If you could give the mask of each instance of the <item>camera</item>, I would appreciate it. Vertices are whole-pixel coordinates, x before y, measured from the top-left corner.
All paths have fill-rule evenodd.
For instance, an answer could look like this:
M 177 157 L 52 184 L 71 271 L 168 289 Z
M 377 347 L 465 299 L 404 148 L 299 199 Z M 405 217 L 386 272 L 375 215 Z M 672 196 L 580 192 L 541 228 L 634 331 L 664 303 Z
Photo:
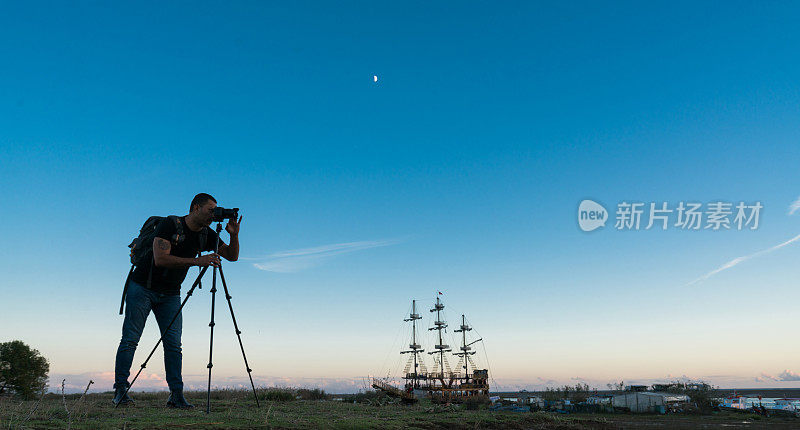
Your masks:
M 238 218 L 238 212 L 239 208 L 233 208 L 231 209 L 227 208 L 223 208 L 218 206 L 214 208 L 212 222 L 221 222 L 227 219 L 236 221 Z

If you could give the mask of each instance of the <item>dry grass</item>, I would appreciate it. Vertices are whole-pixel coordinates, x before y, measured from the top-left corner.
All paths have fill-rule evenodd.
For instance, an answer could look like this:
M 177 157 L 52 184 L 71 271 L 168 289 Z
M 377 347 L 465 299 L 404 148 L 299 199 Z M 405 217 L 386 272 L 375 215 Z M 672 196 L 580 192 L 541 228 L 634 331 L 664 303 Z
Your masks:
M 358 403 L 324 400 L 295 400 L 299 390 L 288 388 L 258 389 L 261 407 L 257 409 L 250 390 L 218 390 L 212 392 L 211 414 L 205 414 L 206 392 L 186 392 L 186 398 L 197 406 L 192 410 L 175 410 L 164 407 L 168 397 L 166 392 L 130 393 L 137 403 L 133 406 L 115 408 L 111 402 L 114 393 L 74 395 L 48 394 L 37 400 L 21 401 L 8 397 L 0 397 L 0 429 L 202 429 L 241 429 L 262 428 L 295 429 L 552 429 L 727 428 L 731 427 L 783 429 L 800 428 L 800 420 L 755 418 L 727 413 L 710 416 L 596 415 L 585 414 L 559 415 L 540 412 L 492 412 L 483 407 L 474 411 L 461 406 L 445 407 L 423 402 L 412 406 L 376 401 L 370 396 L 350 397 L 364 402 Z M 291 399 L 274 393 L 292 393 Z M 282 398 L 286 400 L 267 400 L 267 398 Z
M 258 389 L 259 398 L 263 400 L 260 408 L 256 407 L 251 392 L 242 390 L 220 390 L 212 392 L 211 414 L 205 414 L 206 392 L 187 392 L 186 397 L 197 406 L 192 410 L 175 410 L 164 407 L 169 393 L 130 393 L 136 402 L 134 406 L 115 408 L 111 402 L 113 393 L 74 395 L 48 394 L 37 400 L 20 402 L 10 398 L 0 398 L 0 429 L 10 428 L 19 429 L 33 428 L 38 429 L 112 429 L 188 428 L 195 429 L 226 428 L 263 428 L 396 429 L 412 428 L 427 429 L 447 428 L 466 429 L 486 428 L 505 429 L 539 428 L 556 429 L 609 428 L 602 419 L 577 419 L 530 413 L 498 413 L 485 410 L 471 411 L 454 408 L 439 408 L 425 403 L 413 406 L 394 404 L 378 406 L 366 403 L 351 403 L 328 400 L 302 400 L 268 401 L 271 393 L 298 390 L 284 389 Z

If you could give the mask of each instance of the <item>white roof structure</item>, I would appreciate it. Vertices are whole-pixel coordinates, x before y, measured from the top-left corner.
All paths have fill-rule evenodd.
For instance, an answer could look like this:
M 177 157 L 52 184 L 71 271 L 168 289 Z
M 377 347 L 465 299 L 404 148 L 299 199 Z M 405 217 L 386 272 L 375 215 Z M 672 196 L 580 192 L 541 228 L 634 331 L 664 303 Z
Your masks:
M 630 392 L 618 395 L 612 397 L 612 405 L 615 407 L 622 407 L 630 409 L 633 412 L 653 412 L 653 409 L 658 406 L 664 406 L 668 403 L 681 402 L 689 401 L 689 396 L 671 393 L 657 392 Z

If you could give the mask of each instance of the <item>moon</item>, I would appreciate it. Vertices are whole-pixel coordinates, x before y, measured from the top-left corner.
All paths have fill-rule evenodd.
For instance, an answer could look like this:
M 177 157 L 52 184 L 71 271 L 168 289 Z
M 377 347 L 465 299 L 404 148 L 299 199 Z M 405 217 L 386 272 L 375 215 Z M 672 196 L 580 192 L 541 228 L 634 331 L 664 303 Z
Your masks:
M 375 74 L 373 77 L 374 82 L 377 82 L 378 80 L 378 78 Z

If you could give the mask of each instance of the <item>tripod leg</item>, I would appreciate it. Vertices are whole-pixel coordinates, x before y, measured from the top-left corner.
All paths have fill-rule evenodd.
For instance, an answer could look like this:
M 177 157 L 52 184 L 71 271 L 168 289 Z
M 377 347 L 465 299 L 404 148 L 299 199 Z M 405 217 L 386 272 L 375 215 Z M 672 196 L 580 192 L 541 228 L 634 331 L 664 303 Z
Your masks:
M 243 357 L 246 368 L 253 392 L 257 407 L 260 407 L 259 401 L 257 396 L 252 377 L 252 370 L 249 366 L 246 356 L 241 337 L 241 331 L 239 330 L 232 306 L 231 299 L 232 298 L 229 293 L 221 266 L 220 265 L 219 271 L 226 298 L 232 319 L 235 330 Z
M 169 324 L 164 330 L 160 338 L 149 354 L 132 381 L 127 388 L 125 394 L 129 392 L 131 388 L 136 381 L 156 350 L 163 340 L 164 337 L 175 321 L 195 289 L 199 284 L 201 279 L 208 267 L 206 266 L 201 270 L 189 291 L 187 292 L 186 296 L 175 315 L 173 317 Z
M 211 294 L 212 292 L 211 315 L 211 319 L 209 324 L 210 330 L 209 360 L 207 367 L 208 369 L 208 380 L 207 397 L 206 414 L 210 413 L 210 392 L 212 369 L 213 365 L 212 361 L 213 351 L 213 341 L 215 321 L 215 305 L 216 283 L 217 267 L 214 267 L 213 272 Z

